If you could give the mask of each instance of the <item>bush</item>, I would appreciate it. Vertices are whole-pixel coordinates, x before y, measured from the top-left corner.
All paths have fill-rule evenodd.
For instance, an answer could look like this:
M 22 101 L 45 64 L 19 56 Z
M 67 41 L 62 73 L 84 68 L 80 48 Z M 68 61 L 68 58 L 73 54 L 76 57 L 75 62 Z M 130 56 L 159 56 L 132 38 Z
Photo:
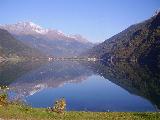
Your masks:
M 0 106 L 4 106 L 8 105 L 7 96 L 6 94 L 1 94 L 0 97 Z
M 52 111 L 56 112 L 57 113 L 63 113 L 66 109 L 66 102 L 64 98 L 61 99 L 56 101 L 52 109 Z

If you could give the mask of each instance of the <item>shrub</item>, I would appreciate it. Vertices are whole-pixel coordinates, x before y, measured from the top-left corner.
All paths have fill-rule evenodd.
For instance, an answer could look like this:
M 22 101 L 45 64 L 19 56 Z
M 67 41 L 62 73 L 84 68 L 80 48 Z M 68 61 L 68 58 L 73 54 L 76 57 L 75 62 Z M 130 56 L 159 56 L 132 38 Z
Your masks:
M 56 101 L 52 109 L 54 112 L 59 113 L 63 113 L 66 109 L 66 102 L 64 98 L 61 99 Z
M 6 94 L 1 94 L 0 97 L 0 106 L 4 106 L 8 105 L 7 96 Z

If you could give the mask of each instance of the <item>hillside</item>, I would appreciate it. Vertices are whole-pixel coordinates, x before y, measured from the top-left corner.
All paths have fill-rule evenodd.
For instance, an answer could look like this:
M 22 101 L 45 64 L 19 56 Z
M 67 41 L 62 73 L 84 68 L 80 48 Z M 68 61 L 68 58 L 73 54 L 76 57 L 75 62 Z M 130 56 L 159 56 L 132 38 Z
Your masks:
M 90 56 L 93 56 L 99 58 L 107 59 L 107 60 L 111 58 L 111 57 L 115 60 L 123 60 L 132 61 L 145 62 L 149 62 L 154 60 L 154 62 L 158 62 L 160 59 L 160 13 L 158 13 L 158 14 L 145 21 L 141 22 L 141 23 L 130 26 L 130 27 L 114 36 L 109 39 L 106 40 L 102 43 L 94 47 L 90 50 L 89 50 L 87 54 Z
M 35 57 L 44 56 L 36 50 L 29 47 L 25 45 L 21 42 L 15 39 L 8 31 L 1 29 L 0 30 L 0 54 L 1 58 L 8 58 L 23 57 L 23 58 L 26 57 Z

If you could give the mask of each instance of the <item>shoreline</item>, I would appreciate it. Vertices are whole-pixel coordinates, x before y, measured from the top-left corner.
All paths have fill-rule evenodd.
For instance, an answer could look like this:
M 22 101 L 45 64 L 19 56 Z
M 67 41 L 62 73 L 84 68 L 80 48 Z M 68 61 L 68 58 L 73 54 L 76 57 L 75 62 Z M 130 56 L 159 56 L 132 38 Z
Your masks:
M 7 106 L 0 106 L 0 119 L 4 120 L 7 119 L 17 119 L 24 120 L 22 119 L 35 120 L 46 120 L 48 119 L 53 120 L 57 120 L 61 119 L 66 120 L 125 120 L 156 120 L 160 119 L 160 112 L 93 112 L 75 111 L 67 111 L 63 113 L 56 113 L 48 110 L 44 108 L 33 108 L 28 106 L 18 105 L 9 105 Z

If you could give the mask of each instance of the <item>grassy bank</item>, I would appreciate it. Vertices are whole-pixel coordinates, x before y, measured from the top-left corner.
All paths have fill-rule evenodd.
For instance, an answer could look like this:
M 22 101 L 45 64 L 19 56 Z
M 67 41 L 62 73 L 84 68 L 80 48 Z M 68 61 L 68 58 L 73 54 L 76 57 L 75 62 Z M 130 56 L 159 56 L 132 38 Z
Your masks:
M 21 119 L 38 120 L 48 120 L 46 119 L 55 120 L 92 120 L 160 120 L 160 113 L 134 113 L 126 112 L 128 113 L 122 112 L 65 112 L 64 114 L 60 114 L 53 112 L 48 111 L 47 109 L 37 108 L 33 108 L 25 106 L 13 105 L 12 105 L 5 106 L 0 106 L 0 118 L 5 119 Z

